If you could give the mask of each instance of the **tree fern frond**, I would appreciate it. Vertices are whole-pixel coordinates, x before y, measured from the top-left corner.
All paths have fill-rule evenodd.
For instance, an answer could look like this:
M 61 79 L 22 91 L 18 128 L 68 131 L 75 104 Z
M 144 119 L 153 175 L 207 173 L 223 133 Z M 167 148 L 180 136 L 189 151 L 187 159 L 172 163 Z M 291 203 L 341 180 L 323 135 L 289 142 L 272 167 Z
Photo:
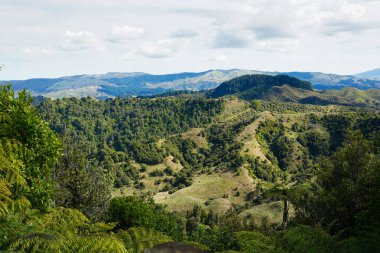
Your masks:
M 35 253 L 45 252 L 64 253 L 69 253 L 69 242 L 63 238 L 59 238 L 52 236 L 48 234 L 33 234 L 20 238 L 11 244 L 8 248 L 8 250 Z
M 82 214 L 79 210 L 67 208 L 59 207 L 54 209 L 50 212 L 46 214 L 38 215 L 34 216 L 29 223 L 37 226 L 41 228 L 49 230 L 56 231 L 64 236 L 68 236 L 76 234 L 78 228 L 84 225 L 90 221 Z
M 123 242 L 115 237 L 107 235 L 94 235 L 96 236 L 79 237 L 75 237 L 70 240 L 70 252 L 86 253 L 88 252 L 121 253 L 126 253 L 127 251 L 124 246 Z
M 15 140 L 6 138 L 2 137 L 4 138 L 0 138 L 0 177 L 4 178 L 11 185 L 26 186 L 25 176 L 22 171 L 23 166 L 24 166 L 22 162 L 19 158 L 20 154 L 17 153 L 22 152 L 23 148 L 21 144 Z
M 126 231 L 122 230 L 118 232 L 117 236 L 123 241 L 126 248 L 130 253 L 141 253 L 144 249 L 149 248 L 161 243 L 174 241 L 170 237 L 163 234 L 154 230 L 145 228 L 131 228 Z
M 48 234 L 33 234 L 18 239 L 18 240 L 12 243 L 8 249 L 11 250 L 35 253 L 53 252 L 58 253 L 87 253 L 91 252 L 98 253 L 127 253 L 126 249 L 121 241 L 115 237 L 107 235 L 85 236 L 76 236 L 69 239 L 62 237 L 53 236 Z
M 9 205 L 13 213 L 23 211 L 26 209 L 27 209 L 31 208 L 31 204 L 28 199 L 24 197 L 19 197 L 21 198 L 16 199 L 9 204 L 11 205 Z

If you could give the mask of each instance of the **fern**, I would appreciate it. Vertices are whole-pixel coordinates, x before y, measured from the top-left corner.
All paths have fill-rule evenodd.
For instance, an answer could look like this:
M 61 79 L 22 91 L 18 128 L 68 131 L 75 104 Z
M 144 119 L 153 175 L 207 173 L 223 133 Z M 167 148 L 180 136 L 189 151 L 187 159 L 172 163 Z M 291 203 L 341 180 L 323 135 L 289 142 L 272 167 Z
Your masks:
M 22 172 L 23 163 L 18 159 L 19 153 L 22 152 L 22 145 L 16 141 L 4 137 L 0 139 L 0 205 L 0 215 L 4 215 L 12 212 L 12 213 L 26 209 L 30 207 L 30 203 L 25 197 L 21 196 L 16 199 L 14 195 L 11 190 L 12 186 L 17 186 L 20 188 L 26 187 L 26 181 L 24 176 Z
M 123 242 L 117 238 L 109 235 L 94 235 L 96 236 L 80 237 L 76 237 L 70 241 L 71 246 L 69 252 L 87 253 L 88 252 L 120 253 L 129 252 L 125 248 Z
M 54 252 L 57 253 L 86 253 L 90 252 L 115 253 L 125 253 L 127 252 L 123 244 L 120 240 L 115 237 L 107 235 L 83 236 L 78 236 L 68 239 L 64 237 L 58 236 L 54 236 L 47 234 L 33 234 L 20 238 L 11 244 L 8 250 L 18 251 L 32 253 Z
M 38 227 L 47 231 L 55 231 L 65 237 L 75 235 L 77 234 L 79 228 L 83 226 L 90 221 L 82 214 L 79 210 L 67 208 L 59 207 L 54 209 L 50 212 L 46 214 L 40 214 L 32 216 L 30 221 L 28 222 L 30 225 L 34 225 Z
M 153 247 L 154 246 L 165 242 L 169 242 L 174 241 L 170 237 L 151 229 L 141 228 L 131 228 L 126 231 L 122 230 L 116 235 L 123 241 L 126 248 L 129 253 L 141 253 L 144 249 Z
M 276 253 L 274 252 L 280 253 L 285 252 L 280 249 L 276 247 L 275 241 L 259 232 L 255 231 L 243 231 L 235 233 L 235 237 L 238 245 L 239 247 L 242 252 L 251 253 Z

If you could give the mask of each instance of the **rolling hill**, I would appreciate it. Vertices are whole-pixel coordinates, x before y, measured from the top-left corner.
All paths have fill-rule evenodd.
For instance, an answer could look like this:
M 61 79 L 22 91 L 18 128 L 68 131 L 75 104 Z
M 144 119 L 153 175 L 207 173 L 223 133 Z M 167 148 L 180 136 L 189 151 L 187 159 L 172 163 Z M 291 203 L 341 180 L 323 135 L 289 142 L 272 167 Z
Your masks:
M 256 74 L 257 75 L 247 75 L 235 78 L 225 82 L 216 88 L 207 93 L 210 98 L 216 98 L 227 95 L 236 95 L 240 98 L 250 100 L 260 98 L 262 94 L 268 90 L 273 87 L 278 86 L 288 85 L 292 87 L 312 91 L 312 87 L 311 83 L 307 82 L 285 75 L 276 75 L 276 76 Z
M 330 104 L 350 106 L 365 107 L 380 108 L 380 103 L 379 90 L 374 89 L 368 90 L 363 91 L 352 87 L 346 87 L 339 90 L 312 91 L 291 87 L 287 85 L 279 87 L 277 86 L 273 87 L 264 93 L 260 98 L 267 101 L 272 102 L 290 102 L 306 104 L 323 105 L 328 105 Z
M 319 105 L 339 105 L 365 107 L 380 108 L 380 90 L 376 89 L 365 90 L 361 90 L 351 87 L 347 87 L 337 90 L 325 90 L 323 91 L 313 90 L 310 83 L 308 82 L 284 75 L 273 76 L 256 74 L 257 75 L 247 75 L 235 78 L 225 82 L 216 88 L 205 93 L 209 98 L 215 98 L 232 95 L 245 100 L 259 99 L 271 102 L 288 102 Z

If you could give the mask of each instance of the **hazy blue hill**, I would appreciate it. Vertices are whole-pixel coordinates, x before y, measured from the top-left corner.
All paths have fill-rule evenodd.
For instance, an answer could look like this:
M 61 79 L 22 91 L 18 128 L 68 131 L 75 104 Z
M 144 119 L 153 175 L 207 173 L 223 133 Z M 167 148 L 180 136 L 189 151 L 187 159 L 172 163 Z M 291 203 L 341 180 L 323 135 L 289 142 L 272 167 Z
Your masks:
M 267 75 L 255 74 L 257 75 L 247 75 L 235 78 L 231 80 L 225 82 L 213 90 L 211 90 L 208 94 L 209 97 L 215 98 L 227 95 L 235 95 L 241 98 L 246 99 L 254 99 L 258 98 L 265 92 L 271 88 L 275 86 L 280 86 L 287 85 L 293 87 L 302 89 L 312 91 L 312 87 L 311 83 L 304 81 L 285 75 L 279 75 L 275 76 Z
M 358 77 L 354 76 L 346 75 L 328 74 L 319 72 L 287 72 L 282 74 L 284 74 L 303 80 L 311 82 L 313 84 L 313 88 L 321 90 L 334 89 L 339 89 L 345 87 L 353 87 L 364 90 L 374 88 L 380 88 L 380 80 L 372 80 Z
M 378 68 L 368 71 L 356 74 L 355 76 L 359 77 L 360 78 L 377 79 L 379 79 L 380 81 L 380 68 Z
M 107 85 L 103 85 L 101 89 L 102 92 L 109 94 L 113 96 L 137 96 L 152 95 L 162 93 L 167 91 L 174 90 L 169 88 L 157 86 L 158 87 L 148 87 L 157 84 L 167 82 L 172 82 L 183 79 L 194 78 L 206 74 L 208 71 L 205 72 L 195 73 L 184 72 L 184 73 L 162 75 L 156 75 L 146 74 L 127 76 L 120 76 L 108 78 L 108 76 L 104 77 L 99 77 L 105 81 L 113 84 L 116 86 Z
M 61 81 L 65 79 L 61 78 L 49 79 L 41 78 L 33 78 L 35 79 L 30 79 L 22 81 L 22 80 L 1 81 L 0 83 L 3 84 L 12 83 L 14 89 L 17 90 L 26 89 L 33 92 L 38 94 L 41 93 L 45 93 L 49 88 L 50 87 L 56 83 L 60 82 Z

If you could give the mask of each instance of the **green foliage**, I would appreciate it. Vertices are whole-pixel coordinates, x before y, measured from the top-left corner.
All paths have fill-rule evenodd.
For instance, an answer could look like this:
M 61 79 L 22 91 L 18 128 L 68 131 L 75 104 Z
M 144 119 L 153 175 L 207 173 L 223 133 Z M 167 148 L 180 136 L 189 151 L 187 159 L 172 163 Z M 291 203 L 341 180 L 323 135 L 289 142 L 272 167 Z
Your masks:
M 274 86 L 281 86 L 286 84 L 290 86 L 307 90 L 312 90 L 311 85 L 309 82 L 302 81 L 292 77 L 284 75 L 279 75 L 275 76 L 256 74 L 254 75 L 246 75 L 234 78 L 230 80 L 223 83 L 215 89 L 210 91 L 208 95 L 214 98 L 229 95 L 235 94 L 240 98 L 250 100 L 259 98 L 262 94 L 270 88 Z
M 212 145 L 209 151 L 204 155 L 209 158 L 205 162 L 204 167 L 211 167 L 218 166 L 223 169 L 229 169 L 234 171 L 243 164 L 243 160 L 240 154 L 240 150 L 243 144 L 238 143 L 234 140 L 237 134 L 245 124 L 250 122 L 241 122 L 233 125 L 228 128 L 218 125 L 213 125 L 208 128 L 207 134 L 208 140 Z
M 356 216 L 356 220 L 355 227 L 353 231 L 352 236 L 346 240 L 340 242 L 339 246 L 339 252 L 372 252 L 376 252 L 380 251 L 380 191 L 378 188 L 371 196 L 368 204 L 368 208 L 362 211 Z M 377 185 L 380 185 L 380 174 L 378 170 L 377 177 Z
M 315 157 L 327 155 L 329 154 L 330 146 L 330 137 L 324 133 L 320 131 L 309 131 L 305 133 L 306 145 L 311 155 Z
M 26 188 L 27 185 L 24 174 L 22 171 L 23 166 L 23 162 L 19 158 L 18 154 L 22 149 L 19 147 L 21 146 L 18 142 L 14 140 L 10 140 L 4 137 L 2 137 L 0 141 L 0 207 L 0 215 L 5 215 L 9 213 L 13 213 L 30 207 L 30 201 L 23 196 L 17 196 L 12 192 L 14 187 L 22 188 Z
M 283 176 L 283 173 L 278 167 L 268 163 L 266 161 L 264 162 L 260 161 L 260 159 L 249 157 L 247 157 L 246 160 L 248 164 L 248 167 L 247 167 L 249 171 L 252 176 L 263 180 L 267 182 L 272 182 L 272 183 L 276 181 Z
M 245 252 L 377 252 L 380 248 L 379 214 L 380 184 L 379 137 L 378 114 L 370 112 L 344 112 L 325 114 L 325 108 L 287 104 L 270 104 L 263 102 L 223 122 L 213 119 L 223 108 L 223 101 L 189 96 L 143 99 L 121 99 L 98 101 L 90 98 L 78 99 L 46 100 L 39 105 L 40 112 L 56 131 L 65 136 L 63 154 L 53 173 L 56 190 L 52 196 L 51 172 L 61 152 L 58 138 L 37 115 L 31 104 L 30 96 L 23 91 L 16 97 L 10 87 L 3 87 L 0 96 L 0 250 L 24 252 L 141 252 L 146 248 L 165 242 L 190 240 L 214 251 L 233 250 Z M 186 214 L 168 213 L 163 206 L 155 204 L 152 198 L 120 197 L 112 199 L 108 208 L 107 203 L 110 196 L 108 175 L 117 177 L 116 183 L 119 187 L 132 184 L 141 189 L 145 184 L 138 180 L 147 173 L 159 182 L 163 176 L 168 189 L 172 191 L 191 185 L 193 174 L 229 170 L 235 171 L 244 165 L 254 177 L 262 179 L 254 191 L 247 195 L 247 206 L 234 206 L 224 214 L 217 214 L 197 206 Z M 296 218 L 289 220 L 289 228 L 272 227 L 264 222 L 259 226 L 254 223 L 254 217 L 239 215 L 252 204 L 258 204 L 265 198 L 284 201 L 284 220 L 287 224 L 288 200 L 294 207 Z M 268 117 L 276 120 L 259 119 L 264 121 L 256 130 L 256 136 L 268 161 L 250 157 L 241 157 L 242 144 L 237 142 L 239 132 L 257 119 L 257 114 L 263 110 L 272 110 Z M 144 165 L 140 171 L 130 161 L 134 159 L 149 165 L 163 162 L 171 154 L 183 169 L 171 168 L 153 170 Z M 184 136 L 183 132 L 193 127 L 203 127 L 198 136 L 208 145 L 202 145 Z M 93 220 L 102 220 L 102 210 L 106 210 L 111 223 L 91 223 L 87 216 Z M 302 113 L 304 117 L 295 123 L 289 121 L 291 113 Z M 258 91 L 247 90 L 243 95 L 252 96 L 267 84 L 257 83 Z M 285 185 L 276 184 L 268 192 L 267 181 L 290 183 Z M 360 129 L 364 136 L 357 132 L 351 133 L 351 129 Z M 244 89 L 247 84 L 237 83 L 237 87 Z M 57 207 L 48 208 L 52 199 Z M 313 226 L 302 226 L 299 222 L 307 223 Z M 322 157 L 334 153 L 329 159 Z
M 16 240 L 21 236 L 38 232 L 40 232 L 39 228 L 25 222 L 25 220 L 27 217 L 26 215 L 20 212 L 15 213 L 17 214 L 10 213 L 5 215 L 0 215 L 0 251 L 6 249 L 10 243 Z
M 84 153 L 85 147 L 81 145 L 68 137 L 64 137 L 64 145 L 63 154 L 54 170 L 53 176 L 55 184 L 55 194 L 54 199 L 56 205 L 79 209 L 82 212 L 93 219 L 98 219 L 102 217 L 107 208 L 108 203 L 111 196 L 111 180 L 105 174 L 102 169 L 91 164 L 86 160 L 85 151 Z
M 268 111 L 284 114 L 300 113 L 311 112 L 319 112 L 323 113 L 327 112 L 328 108 L 321 106 L 304 104 L 288 102 L 279 103 L 277 102 L 269 102 L 264 100 L 260 100 L 261 103 L 259 108 L 258 109 L 259 112 Z M 339 109 L 342 110 L 342 108 Z
M 317 204 L 319 208 L 315 206 L 315 211 L 322 224 L 331 229 L 332 233 L 341 233 L 345 236 L 350 233 L 355 224 L 355 216 L 361 211 L 366 210 L 371 196 L 379 187 L 377 175 L 379 174 L 380 166 L 380 157 L 374 154 L 370 142 L 364 140 L 362 134 L 358 132 L 351 132 L 343 147 L 336 151 L 330 160 L 326 160 L 322 163 L 320 173 L 318 178 L 318 182 L 322 189 L 318 197 Z
M 302 225 L 298 225 L 287 230 L 284 235 L 285 245 L 288 252 L 301 253 L 318 253 L 322 252 L 326 253 L 331 252 L 335 252 L 336 244 L 335 240 L 325 231 L 322 229 L 317 227 L 315 228 L 307 226 Z
M 53 236 L 46 234 L 33 234 L 26 237 L 21 238 L 16 241 L 10 245 L 9 250 L 13 250 L 19 252 L 28 252 L 32 253 L 36 252 L 47 252 L 70 253 L 79 253 L 94 252 L 125 253 L 127 252 L 123 244 L 120 240 L 113 236 L 106 236 L 104 235 L 100 236 L 96 235 L 90 236 L 80 236 L 69 239 L 61 237 Z
M 126 197 L 120 197 L 112 199 L 110 203 L 109 210 L 109 214 L 111 221 L 115 221 L 119 222 L 119 228 L 142 227 L 153 228 L 161 225 L 156 223 L 158 217 L 156 216 L 155 211 L 156 206 L 152 199 L 146 200 L 140 199 L 130 196 Z
M 156 205 L 151 198 L 145 199 L 141 199 L 131 196 L 126 197 L 120 197 L 114 198 L 110 201 L 109 212 L 109 221 L 118 222 L 118 227 L 124 229 L 132 227 L 143 227 L 160 231 L 172 236 L 177 239 L 182 237 L 183 225 L 176 217 L 167 213 L 162 206 Z
M 76 209 L 72 209 L 68 208 L 59 207 L 51 210 L 50 212 L 41 214 L 42 213 L 37 213 L 32 216 L 28 222 L 28 224 L 37 227 L 46 231 L 55 231 L 63 236 L 70 236 L 78 233 L 79 228 L 85 226 L 89 221 L 87 217 L 83 215 L 80 211 Z
M 16 214 L 1 216 L 0 219 L 2 226 L 0 226 L 0 249 L 13 250 L 19 252 L 126 252 L 122 242 L 112 235 L 107 233 L 111 226 L 96 224 L 90 224 L 87 218 L 76 209 L 57 208 L 45 213 L 35 210 L 31 210 L 26 213 L 19 212 Z
M 284 252 L 276 246 L 275 241 L 271 238 L 259 232 L 255 231 L 242 231 L 234 234 L 235 239 L 236 237 L 236 242 L 240 251 L 240 252 L 253 253 L 265 253 Z
M 134 181 L 137 176 L 129 162 L 132 158 L 138 162 L 150 165 L 162 163 L 167 155 L 167 150 L 156 144 L 158 140 L 184 132 L 190 128 L 199 127 L 212 122 L 214 117 L 221 111 L 224 102 L 217 100 L 210 100 L 200 97 L 169 97 L 165 98 L 143 99 L 109 99 L 101 102 L 91 98 L 46 100 L 37 106 L 41 116 L 49 123 L 53 130 L 62 135 L 67 134 L 83 143 L 86 148 L 84 152 L 88 160 L 123 179 L 116 181 L 118 186 L 127 185 Z
M 259 127 L 257 133 L 257 138 L 262 147 L 266 153 L 267 158 L 269 159 L 273 167 L 275 167 L 271 169 L 275 172 L 276 166 L 283 171 L 293 172 L 293 173 L 304 169 L 305 163 L 304 151 L 296 140 L 289 135 L 287 133 L 284 125 L 279 122 L 271 121 L 269 120 L 262 123 Z M 296 161 L 298 157 L 302 160 L 300 161 Z
M 339 147 L 342 145 L 346 138 L 347 132 L 348 130 L 352 129 L 353 123 L 354 123 L 354 119 L 353 115 L 349 114 L 337 114 L 339 115 L 334 115 L 324 116 L 321 120 L 323 124 L 327 129 L 331 137 L 330 142 L 331 150 L 334 151 Z
M 60 154 L 60 142 L 54 132 L 50 130 L 47 124 L 38 117 L 37 110 L 31 105 L 32 101 L 31 96 L 25 91 L 20 91 L 16 97 L 10 85 L 8 86 L 2 86 L 0 92 L 0 137 L 4 153 L 4 147 L 11 143 L 19 145 L 22 151 L 17 153 L 17 159 L 14 155 L 8 156 L 13 165 L 12 173 L 7 172 L 8 176 L 18 174 L 18 182 L 22 182 L 19 179 L 24 178 L 26 184 L 13 184 L 14 187 L 13 192 L 20 196 L 25 196 L 31 203 L 33 207 L 45 209 L 50 205 L 49 200 L 51 196 L 52 185 L 50 176 L 52 169 L 56 162 Z M 16 173 L 16 166 L 18 168 Z
M 251 103 L 251 107 L 256 110 L 258 110 L 259 109 L 261 105 L 261 101 L 259 100 L 253 100 Z

